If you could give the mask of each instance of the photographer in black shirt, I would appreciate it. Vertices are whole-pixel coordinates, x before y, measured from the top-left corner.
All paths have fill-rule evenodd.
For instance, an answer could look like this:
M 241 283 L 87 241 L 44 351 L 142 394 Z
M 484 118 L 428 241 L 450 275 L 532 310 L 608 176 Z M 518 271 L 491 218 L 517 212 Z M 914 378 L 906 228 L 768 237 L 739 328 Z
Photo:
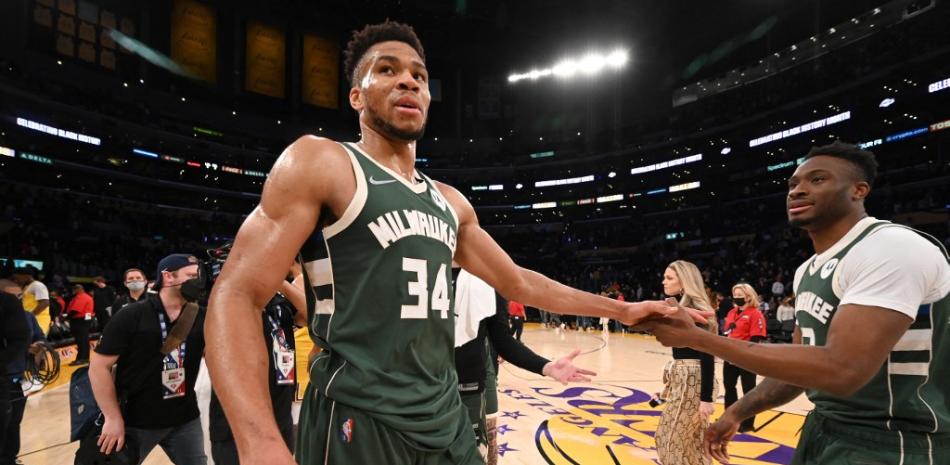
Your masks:
M 105 329 L 89 368 L 89 375 L 95 397 L 105 419 L 98 443 L 102 452 L 106 454 L 122 449 L 127 439 L 138 451 L 139 463 L 143 462 L 155 446 L 161 446 L 175 465 L 205 465 L 207 461 L 203 447 L 203 434 L 194 387 L 205 345 L 203 334 L 205 308 L 186 302 L 182 289 L 183 284 L 199 276 L 197 259 L 187 254 L 172 254 L 159 261 L 155 294 L 149 294 L 145 299 L 129 305 L 116 314 Z M 114 381 L 111 374 L 113 366 L 117 367 Z

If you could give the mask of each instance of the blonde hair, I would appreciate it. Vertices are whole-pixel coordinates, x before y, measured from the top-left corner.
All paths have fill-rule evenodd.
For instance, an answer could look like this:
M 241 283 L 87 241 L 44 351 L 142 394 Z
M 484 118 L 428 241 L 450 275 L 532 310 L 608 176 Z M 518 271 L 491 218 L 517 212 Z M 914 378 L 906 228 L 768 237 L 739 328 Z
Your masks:
M 697 266 L 689 261 L 678 260 L 669 264 L 668 268 L 672 270 L 677 276 L 682 288 L 683 295 L 680 300 L 680 305 L 707 311 L 714 310 L 706 292 L 702 276 Z M 718 325 L 715 318 L 707 318 L 708 324 L 707 329 L 714 333 L 718 331 Z
M 759 297 L 757 293 L 752 286 L 747 283 L 738 283 L 732 287 L 732 290 L 738 289 L 742 290 L 745 295 L 747 299 L 746 307 L 753 306 L 757 308 L 760 306 L 760 302 Z

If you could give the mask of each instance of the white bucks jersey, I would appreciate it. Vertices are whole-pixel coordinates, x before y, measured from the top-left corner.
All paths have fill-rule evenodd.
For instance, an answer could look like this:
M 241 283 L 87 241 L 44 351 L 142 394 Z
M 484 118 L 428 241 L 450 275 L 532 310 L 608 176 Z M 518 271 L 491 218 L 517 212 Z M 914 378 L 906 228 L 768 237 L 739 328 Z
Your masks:
M 920 305 L 914 322 L 893 349 L 888 358 L 868 384 L 848 398 L 840 398 L 821 391 L 809 390 L 808 396 L 822 415 L 849 424 L 862 425 L 884 430 L 932 433 L 950 433 L 950 408 L 947 403 L 950 392 L 950 300 L 945 296 L 936 302 Z M 802 343 L 821 346 L 826 344 L 829 329 L 844 293 L 837 281 L 840 265 L 854 246 L 884 228 L 905 228 L 888 222 L 880 221 L 869 225 L 834 255 L 822 263 L 815 263 L 817 256 L 809 260 L 799 271 L 800 276 L 796 288 L 796 316 L 802 337 Z M 946 252 L 938 241 L 925 234 L 916 232 L 938 246 L 946 258 Z

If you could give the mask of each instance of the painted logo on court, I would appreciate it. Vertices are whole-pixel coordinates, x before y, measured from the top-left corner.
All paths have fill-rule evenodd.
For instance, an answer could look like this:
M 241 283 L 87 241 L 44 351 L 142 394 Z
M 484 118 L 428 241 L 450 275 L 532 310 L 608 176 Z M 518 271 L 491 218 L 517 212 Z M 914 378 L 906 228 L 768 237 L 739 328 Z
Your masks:
M 626 387 L 605 385 L 598 387 L 575 387 L 565 388 L 537 387 L 525 392 L 514 389 L 500 389 L 498 394 L 507 395 L 539 410 L 549 417 L 538 426 L 535 436 L 537 450 L 547 463 L 552 465 L 607 464 L 625 465 L 658 464 L 654 435 L 663 410 L 649 407 L 650 394 Z M 738 434 L 729 446 L 733 457 L 747 464 L 789 464 L 794 452 L 792 447 L 747 434 Z M 569 408 L 561 408 L 565 403 Z

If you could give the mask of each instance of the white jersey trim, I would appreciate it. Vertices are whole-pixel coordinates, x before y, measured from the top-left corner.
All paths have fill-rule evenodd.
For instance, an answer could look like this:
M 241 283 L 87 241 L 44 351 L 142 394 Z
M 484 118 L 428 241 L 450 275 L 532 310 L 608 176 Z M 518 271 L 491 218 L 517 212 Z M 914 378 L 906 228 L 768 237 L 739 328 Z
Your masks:
M 327 255 L 326 259 L 329 265 L 330 271 L 330 280 L 331 290 L 333 298 L 330 302 L 333 307 L 329 309 L 330 318 L 327 323 L 326 334 L 325 336 L 327 343 L 330 343 L 330 336 L 332 328 L 332 319 L 335 314 L 335 302 L 336 292 L 335 283 L 332 270 L 332 256 L 326 235 L 324 238 L 324 245 L 326 249 Z M 326 389 L 329 390 L 329 382 Z M 314 295 L 316 298 L 316 293 L 314 289 Z M 324 311 L 328 310 L 324 307 Z M 314 319 L 315 323 L 316 319 Z
M 341 144 L 350 159 L 356 182 L 356 192 L 341 217 L 335 222 L 323 228 L 324 239 L 328 239 L 343 231 L 354 222 L 365 205 L 368 193 L 365 176 L 359 163 L 351 152 L 347 150 L 345 145 Z
M 917 387 L 917 394 L 920 401 L 929 409 L 934 421 L 934 428 L 931 433 L 936 433 L 939 427 L 939 422 L 935 412 L 931 405 L 926 402 L 921 394 L 921 391 L 924 386 L 930 382 L 929 369 L 926 377 L 922 383 Z M 930 304 L 929 315 L 931 329 L 929 330 L 932 338 L 932 334 L 934 325 L 934 313 L 933 304 Z M 933 361 L 933 354 L 932 349 L 928 352 L 928 367 Z M 932 455 L 931 457 L 931 463 L 932 461 Z M 928 440 L 929 442 L 929 435 Z
M 443 203 L 446 205 L 447 209 L 454 220 L 455 221 L 456 231 L 458 233 L 460 226 L 459 216 L 454 208 L 450 202 L 449 202 L 438 188 L 433 180 L 424 174 L 420 173 L 424 177 L 427 182 L 431 184 L 432 195 L 438 195 Z M 455 254 L 455 249 L 452 249 L 453 259 Z

